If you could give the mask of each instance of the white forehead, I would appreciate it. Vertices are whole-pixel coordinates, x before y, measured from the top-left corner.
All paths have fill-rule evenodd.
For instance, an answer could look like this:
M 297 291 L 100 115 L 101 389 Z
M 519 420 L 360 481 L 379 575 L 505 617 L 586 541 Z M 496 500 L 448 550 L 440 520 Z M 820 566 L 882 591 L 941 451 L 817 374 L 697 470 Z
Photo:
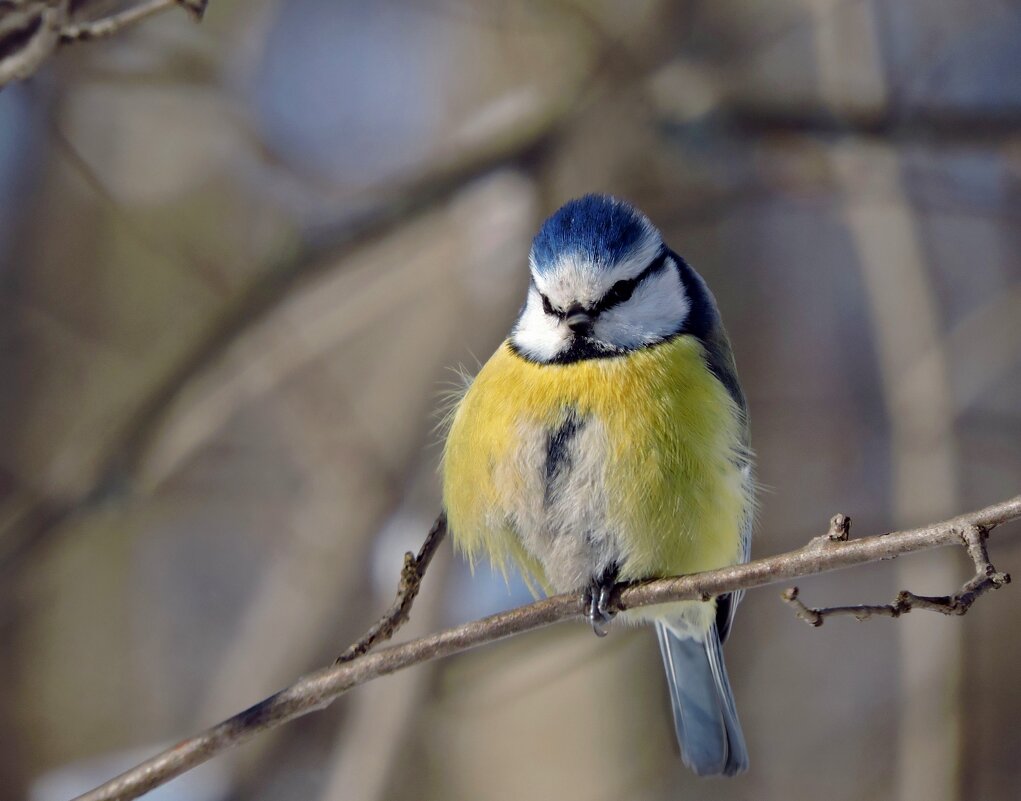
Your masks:
M 646 235 L 630 250 L 612 265 L 593 264 L 585 253 L 578 251 L 568 251 L 559 256 L 555 264 L 540 271 L 531 256 L 529 262 L 531 274 L 536 288 L 556 306 L 564 308 L 574 302 L 592 306 L 618 281 L 634 277 L 640 273 L 656 258 L 663 243 L 658 233 L 650 227 Z

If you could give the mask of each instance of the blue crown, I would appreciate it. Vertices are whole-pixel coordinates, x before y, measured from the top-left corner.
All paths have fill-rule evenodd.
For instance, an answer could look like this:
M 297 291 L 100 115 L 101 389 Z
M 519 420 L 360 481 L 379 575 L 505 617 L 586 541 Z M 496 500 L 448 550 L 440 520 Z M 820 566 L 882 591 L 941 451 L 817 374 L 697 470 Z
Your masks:
M 545 221 L 533 240 L 531 255 L 536 270 L 541 273 L 553 268 L 562 255 L 569 252 L 579 254 L 588 262 L 597 268 L 608 269 L 621 261 L 650 238 L 658 233 L 647 217 L 629 204 L 606 195 L 590 194 L 566 203 Z

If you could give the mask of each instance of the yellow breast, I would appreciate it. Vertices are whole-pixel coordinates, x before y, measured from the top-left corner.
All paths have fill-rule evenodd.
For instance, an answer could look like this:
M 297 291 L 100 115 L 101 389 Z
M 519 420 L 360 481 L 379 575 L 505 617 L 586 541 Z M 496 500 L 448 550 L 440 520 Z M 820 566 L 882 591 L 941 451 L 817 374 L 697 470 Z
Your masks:
M 484 552 L 500 567 L 509 557 L 545 585 L 540 558 L 524 549 L 513 522 L 523 508 L 541 508 L 543 479 L 529 432 L 557 430 L 569 409 L 599 424 L 604 442 L 600 480 L 591 485 L 605 494 L 606 526 L 614 530 L 623 548 L 622 580 L 699 571 L 730 564 L 739 559 L 742 523 L 749 503 L 749 491 L 739 466 L 742 453 L 740 413 L 724 387 L 707 369 L 700 342 L 682 335 L 666 343 L 615 358 L 593 359 L 562 365 L 537 365 L 521 358 L 505 342 L 481 370 L 455 410 L 444 450 L 443 479 L 444 502 L 455 544 L 471 557 Z

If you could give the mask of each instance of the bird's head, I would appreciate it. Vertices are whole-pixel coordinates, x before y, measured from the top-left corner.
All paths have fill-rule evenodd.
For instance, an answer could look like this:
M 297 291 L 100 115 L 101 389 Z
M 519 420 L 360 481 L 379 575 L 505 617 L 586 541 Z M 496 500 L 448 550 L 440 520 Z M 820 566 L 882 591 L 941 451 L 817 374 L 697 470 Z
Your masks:
M 511 334 L 511 342 L 519 354 L 535 362 L 560 363 L 615 355 L 660 342 L 682 330 L 691 305 L 674 257 L 662 242 L 661 235 L 644 214 L 625 202 L 603 195 L 589 195 L 567 203 L 545 221 L 532 243 L 529 261 L 531 277 L 527 298 Z

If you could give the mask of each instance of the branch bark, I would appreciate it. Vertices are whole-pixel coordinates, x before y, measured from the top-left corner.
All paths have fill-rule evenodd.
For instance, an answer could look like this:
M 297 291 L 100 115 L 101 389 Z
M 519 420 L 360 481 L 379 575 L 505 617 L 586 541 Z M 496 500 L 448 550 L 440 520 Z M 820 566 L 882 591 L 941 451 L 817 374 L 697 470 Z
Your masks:
M 75 801 L 125 801 L 139 796 L 265 730 L 326 706 L 351 688 L 418 663 L 449 656 L 486 643 L 584 615 L 585 602 L 581 594 L 562 594 L 329 666 L 300 679 L 291 686 L 195 736 L 186 739 L 97 788 L 78 797 Z M 1021 494 L 1008 500 L 968 514 L 920 528 L 854 540 L 846 539 L 846 518 L 835 519 L 828 534 L 815 539 L 803 548 L 743 564 L 687 576 L 661 579 L 616 588 L 614 598 L 621 610 L 675 601 L 704 599 L 724 593 L 889 559 L 926 549 L 965 544 L 962 532 L 975 528 L 988 532 L 1001 524 L 1021 518 Z
M 176 7 L 183 7 L 197 23 L 202 20 L 208 0 L 142 0 L 144 1 L 106 17 L 66 25 L 60 32 L 60 44 L 93 40 L 113 35 L 152 16 Z
M 945 596 L 921 596 L 906 590 L 900 592 L 893 603 L 881 605 L 858 605 L 812 608 L 805 605 L 799 598 L 799 589 L 793 586 L 782 593 L 783 600 L 794 608 L 796 616 L 815 627 L 821 626 L 829 616 L 854 616 L 859 622 L 878 616 L 897 618 L 915 609 L 938 612 L 945 615 L 964 615 L 979 597 L 992 590 L 1001 588 L 1012 581 L 1010 575 L 996 570 L 989 559 L 985 543 L 987 532 L 979 526 L 972 525 L 964 528 L 961 534 L 962 541 L 976 568 L 976 574 L 965 583 L 957 593 Z
M 441 513 L 433 525 L 417 556 L 410 552 L 406 553 L 396 599 L 388 611 L 361 638 L 346 649 L 336 660 L 335 664 L 348 662 L 368 652 L 378 644 L 389 640 L 408 619 L 414 601 L 418 594 L 424 574 L 447 532 L 446 514 Z

